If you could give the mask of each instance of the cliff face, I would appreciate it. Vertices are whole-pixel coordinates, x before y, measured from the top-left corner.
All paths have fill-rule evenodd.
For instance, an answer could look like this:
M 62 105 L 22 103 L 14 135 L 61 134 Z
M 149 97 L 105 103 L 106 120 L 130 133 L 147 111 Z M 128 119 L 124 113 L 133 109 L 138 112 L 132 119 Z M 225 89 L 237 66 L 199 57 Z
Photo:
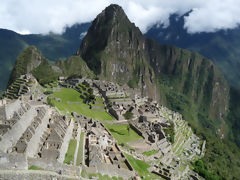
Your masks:
M 191 52 L 183 49 L 171 46 L 160 45 L 155 42 L 151 40 L 148 40 L 148 50 L 150 59 L 150 63 L 153 68 L 156 75 L 162 84 L 166 87 L 168 87 L 178 93 L 185 95 L 188 99 L 190 101 L 197 106 L 198 111 L 206 115 L 207 118 L 216 119 L 222 119 L 226 114 L 228 108 L 229 100 L 229 87 L 226 81 L 223 76 L 217 68 L 211 61 L 196 53 Z
M 149 63 L 147 55 L 145 51 L 145 39 L 140 30 L 132 23 L 129 20 L 121 7 L 116 5 L 111 5 L 105 9 L 102 13 L 99 14 L 93 22 L 78 51 L 78 53 L 87 63 L 90 69 L 92 69 L 100 78 L 105 79 L 123 84 L 127 83 L 134 88 L 140 88 L 143 95 L 147 95 L 153 98 L 157 98 L 157 91 L 155 75 Z
M 220 124 L 228 108 L 229 94 L 229 88 L 227 83 L 222 75 L 212 62 L 201 56 L 195 53 L 175 47 L 160 45 L 152 40 L 145 38 L 137 27 L 132 23 L 129 20 L 121 7 L 117 5 L 110 5 L 96 17 L 82 42 L 77 54 L 85 60 L 90 69 L 94 71 L 100 78 L 105 79 L 123 84 L 127 83 L 129 86 L 140 89 L 143 95 L 147 95 L 152 98 L 158 100 L 173 107 L 176 99 L 182 96 L 186 99 L 188 108 L 191 108 L 192 105 L 196 106 L 197 111 L 193 118 L 201 118 L 219 119 L 212 123 Z M 181 111 L 182 107 L 172 108 Z

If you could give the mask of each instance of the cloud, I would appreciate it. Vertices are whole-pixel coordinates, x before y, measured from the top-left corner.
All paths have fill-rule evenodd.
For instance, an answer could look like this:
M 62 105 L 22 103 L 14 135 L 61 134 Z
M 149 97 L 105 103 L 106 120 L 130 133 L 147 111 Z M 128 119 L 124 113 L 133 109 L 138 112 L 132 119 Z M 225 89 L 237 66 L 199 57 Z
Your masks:
M 159 0 L 93 0 L 89 1 L 83 0 L 21 0 L 1 0 L 0 13 L 0 27 L 13 30 L 20 33 L 40 33 L 45 34 L 51 32 L 58 33 L 62 33 L 66 26 L 71 26 L 76 23 L 91 22 L 104 8 L 112 3 L 118 4 L 122 6 L 131 21 L 135 23 L 144 33 L 154 24 L 161 24 L 166 27 L 169 23 L 169 16 L 174 13 L 180 15 L 192 10 L 188 17 L 185 17 L 185 27 L 189 33 L 204 32 L 212 32 L 221 29 L 225 29 L 234 28 L 238 26 L 240 22 L 240 0 Z
M 83 32 L 81 33 L 79 38 L 82 39 L 86 36 L 87 32 Z
M 208 2 L 204 4 L 203 3 L 201 7 L 194 8 L 193 10 L 188 17 L 185 17 L 185 22 L 184 26 L 188 31 L 189 33 L 204 32 L 214 32 L 218 30 L 225 29 L 232 29 L 238 27 L 240 23 L 240 1 L 238 0 L 208 0 Z

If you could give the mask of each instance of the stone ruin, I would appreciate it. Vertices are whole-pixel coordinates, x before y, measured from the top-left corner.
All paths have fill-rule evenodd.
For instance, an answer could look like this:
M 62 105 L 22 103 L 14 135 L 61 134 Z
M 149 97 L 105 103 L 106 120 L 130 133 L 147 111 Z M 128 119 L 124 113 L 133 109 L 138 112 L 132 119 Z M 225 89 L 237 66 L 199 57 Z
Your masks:
M 83 127 L 86 135 L 85 136 L 85 164 L 89 167 L 94 167 L 99 169 L 101 167 L 105 164 L 105 167 L 112 168 L 114 167 L 115 171 L 119 171 L 117 169 L 126 171 L 128 173 L 132 174 L 133 169 L 132 167 L 124 155 L 121 151 L 113 137 L 110 133 L 104 126 L 103 124 L 90 118 L 87 118 L 83 116 L 80 116 L 79 119 L 80 119 L 81 127 Z

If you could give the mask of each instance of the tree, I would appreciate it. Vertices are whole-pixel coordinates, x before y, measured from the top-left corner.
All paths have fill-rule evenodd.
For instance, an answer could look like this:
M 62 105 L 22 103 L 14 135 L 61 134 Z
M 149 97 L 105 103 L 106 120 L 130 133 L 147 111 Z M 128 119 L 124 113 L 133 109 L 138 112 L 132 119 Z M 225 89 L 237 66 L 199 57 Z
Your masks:
M 127 127 L 128 135 L 130 135 L 130 125 L 128 123 Z
M 128 120 L 132 119 L 133 117 L 133 113 L 129 111 L 127 111 L 124 115 L 123 113 L 124 118 Z

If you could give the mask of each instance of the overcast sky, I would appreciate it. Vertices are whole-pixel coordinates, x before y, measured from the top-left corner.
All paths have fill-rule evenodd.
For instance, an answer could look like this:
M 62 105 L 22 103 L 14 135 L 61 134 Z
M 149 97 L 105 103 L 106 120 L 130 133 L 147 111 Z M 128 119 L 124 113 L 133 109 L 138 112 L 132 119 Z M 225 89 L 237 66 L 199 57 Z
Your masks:
M 140 28 L 143 33 L 147 31 L 155 23 L 168 25 L 169 16 L 174 13 L 181 15 L 191 10 L 193 10 L 188 17 L 185 17 L 185 27 L 189 33 L 204 32 L 213 32 L 222 29 L 227 29 L 236 28 L 240 23 L 240 0 L 1 0 L 0 7 L 0 28 L 10 29 L 20 33 L 41 33 L 45 34 L 50 32 L 61 33 L 64 31 L 64 27 L 78 23 L 91 22 L 104 8 L 112 3 L 118 4 L 122 6 L 131 21 L 135 23 Z

